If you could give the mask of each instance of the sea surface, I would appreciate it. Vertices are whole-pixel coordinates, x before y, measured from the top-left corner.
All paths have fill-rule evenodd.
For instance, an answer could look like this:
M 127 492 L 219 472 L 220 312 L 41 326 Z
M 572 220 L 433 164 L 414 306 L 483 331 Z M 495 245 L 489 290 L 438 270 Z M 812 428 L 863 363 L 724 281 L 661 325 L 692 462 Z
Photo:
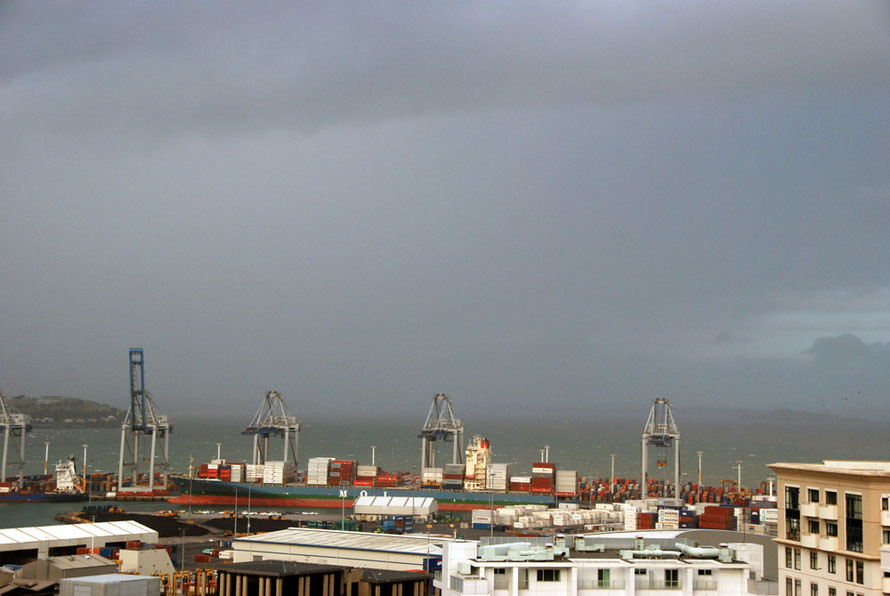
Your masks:
M 696 481 L 698 472 L 697 450 L 702 452 L 702 472 L 704 484 L 717 485 L 723 479 L 737 478 L 737 462 L 741 460 L 743 485 L 755 487 L 770 475 L 768 463 L 780 461 L 816 462 L 826 459 L 887 459 L 886 444 L 890 424 L 842 419 L 810 419 L 790 413 L 745 414 L 680 421 L 681 482 Z M 549 445 L 550 459 L 562 469 L 576 469 L 580 475 L 609 478 L 611 453 L 615 453 L 615 477 L 639 478 L 640 466 L 640 436 L 645 420 L 608 420 L 592 418 L 588 420 L 504 421 L 480 422 L 466 429 L 466 443 L 475 433 L 485 436 L 491 443 L 494 462 L 513 462 L 515 475 L 528 475 L 533 461 L 539 461 L 542 447 Z M 305 420 L 299 439 L 299 466 L 304 469 L 308 458 L 322 456 L 359 460 L 362 465 L 371 463 L 371 445 L 376 445 L 376 464 L 388 471 L 418 471 L 420 460 L 419 422 L 384 420 Z M 216 457 L 218 442 L 222 457 L 231 461 L 249 461 L 252 454 L 251 437 L 240 434 L 248 421 L 242 419 L 175 416 L 170 441 L 170 471 L 187 472 L 190 456 L 197 465 Z M 87 444 L 87 471 L 117 472 L 120 448 L 120 429 L 36 429 L 26 438 L 26 474 L 43 473 L 45 442 L 49 441 L 49 470 L 61 459 L 74 454 L 80 472 L 82 468 L 83 444 Z M 19 504 L 0 504 L 0 528 L 54 524 L 54 513 L 79 509 L 79 504 Z M 672 450 L 650 449 L 649 477 L 671 479 L 673 475 Z M 163 502 L 127 505 L 131 511 L 153 511 L 164 507 Z M 437 466 L 450 462 L 451 444 L 439 446 Z M 284 449 L 282 440 L 272 440 L 272 457 Z M 655 459 L 668 459 L 667 468 L 656 468 Z

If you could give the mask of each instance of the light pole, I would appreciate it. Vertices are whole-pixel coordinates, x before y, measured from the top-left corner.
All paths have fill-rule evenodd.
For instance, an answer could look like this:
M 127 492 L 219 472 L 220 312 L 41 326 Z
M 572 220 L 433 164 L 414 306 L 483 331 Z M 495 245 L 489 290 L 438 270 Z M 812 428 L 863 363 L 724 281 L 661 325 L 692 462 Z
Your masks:
M 737 470 L 738 474 L 737 479 L 737 492 L 741 493 L 742 487 L 741 482 L 741 478 L 742 460 L 737 460 L 736 462 L 737 466 Z
M 45 477 L 48 473 L 48 457 L 50 442 L 51 441 L 47 440 L 45 442 L 45 458 L 44 471 L 44 475 Z
M 190 453 L 189 462 L 189 492 L 188 509 L 189 519 L 192 520 L 192 484 L 194 473 L 193 457 Z
M 233 540 L 237 537 L 237 530 L 238 508 L 238 492 L 236 487 L 235 489 L 235 493 L 234 514 L 234 519 Z
M 181 530 L 182 541 L 181 541 L 180 564 L 180 572 L 184 571 L 185 549 L 185 543 L 184 538 L 185 534 L 185 530 L 183 527 Z
M 703 451 L 697 451 L 698 461 L 698 484 L 697 493 L 699 502 L 701 501 L 702 487 L 702 459 Z
M 87 493 L 88 497 L 88 503 L 91 504 L 91 496 L 89 484 L 89 479 L 87 475 L 87 452 L 88 444 L 83 444 L 83 466 L 84 488 Z
M 247 534 L 250 535 L 251 508 L 251 488 L 252 488 L 250 484 L 248 484 L 248 500 L 246 516 L 247 518 Z
M 615 481 L 615 459 L 616 453 L 610 453 L 611 463 L 610 489 L 610 494 L 613 494 Z

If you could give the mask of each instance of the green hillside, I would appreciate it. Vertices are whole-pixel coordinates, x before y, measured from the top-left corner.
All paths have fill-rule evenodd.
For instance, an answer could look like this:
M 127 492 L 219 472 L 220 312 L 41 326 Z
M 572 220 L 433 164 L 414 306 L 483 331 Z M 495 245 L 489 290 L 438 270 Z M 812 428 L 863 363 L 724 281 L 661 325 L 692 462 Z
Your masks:
M 54 427 L 112 427 L 119 426 L 123 421 L 126 411 L 109 405 L 89 400 L 60 396 L 47 396 L 35 397 L 17 396 L 7 399 L 7 403 L 16 410 L 31 416 L 33 426 Z

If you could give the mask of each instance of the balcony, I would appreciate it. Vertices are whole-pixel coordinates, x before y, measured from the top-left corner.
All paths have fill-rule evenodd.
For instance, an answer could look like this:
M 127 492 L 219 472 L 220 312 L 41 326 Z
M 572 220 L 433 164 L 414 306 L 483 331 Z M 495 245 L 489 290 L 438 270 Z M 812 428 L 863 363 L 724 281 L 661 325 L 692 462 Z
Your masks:
M 693 582 L 693 591 L 717 591 L 717 582 L 714 580 L 698 580 Z
M 825 551 L 837 551 L 839 547 L 838 537 L 834 536 L 820 536 L 818 543 L 818 549 Z
M 579 589 L 590 590 L 624 590 L 624 580 L 579 580 L 578 585 Z
M 489 585 L 488 581 L 482 578 L 467 577 L 451 576 L 451 589 L 463 594 L 476 594 L 485 595 L 490 594 Z
M 890 511 L 882 511 L 881 514 L 881 525 L 884 526 L 890 526 Z
M 801 545 L 807 548 L 814 549 L 819 548 L 819 538 L 820 538 L 818 534 L 802 534 L 800 538 Z
M 835 505 L 822 505 L 818 507 L 819 518 L 826 520 L 834 521 L 838 520 L 838 507 L 835 503 Z
M 890 593 L 890 577 L 882 577 L 882 592 L 885 594 Z
M 682 588 L 679 581 L 638 581 L 635 585 L 635 590 L 681 590 Z
M 801 516 L 812 517 L 818 517 L 819 507 L 819 503 L 803 503 L 799 505 L 800 514 Z

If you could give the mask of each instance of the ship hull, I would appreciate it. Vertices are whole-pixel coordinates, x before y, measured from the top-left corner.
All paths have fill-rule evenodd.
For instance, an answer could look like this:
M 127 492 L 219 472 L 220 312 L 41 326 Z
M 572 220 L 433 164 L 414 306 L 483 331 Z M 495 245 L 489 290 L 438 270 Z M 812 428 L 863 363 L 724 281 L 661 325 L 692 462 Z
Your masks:
M 64 502 L 73 502 L 86 501 L 88 498 L 86 494 L 48 493 L 41 493 L 37 492 L 33 493 L 13 492 L 11 493 L 0 493 L 0 503 L 21 503 L 34 502 L 41 503 Z
M 497 507 L 520 504 L 550 504 L 554 502 L 553 496 L 518 493 L 489 493 L 427 489 L 352 487 L 343 490 L 333 487 L 294 485 L 284 486 L 240 483 L 173 476 L 173 480 L 182 496 L 170 498 L 168 502 L 181 505 L 234 505 L 256 507 L 285 507 L 330 508 L 352 507 L 354 500 L 360 496 L 395 496 L 428 497 L 436 499 L 439 511 L 466 511 L 492 506 Z

